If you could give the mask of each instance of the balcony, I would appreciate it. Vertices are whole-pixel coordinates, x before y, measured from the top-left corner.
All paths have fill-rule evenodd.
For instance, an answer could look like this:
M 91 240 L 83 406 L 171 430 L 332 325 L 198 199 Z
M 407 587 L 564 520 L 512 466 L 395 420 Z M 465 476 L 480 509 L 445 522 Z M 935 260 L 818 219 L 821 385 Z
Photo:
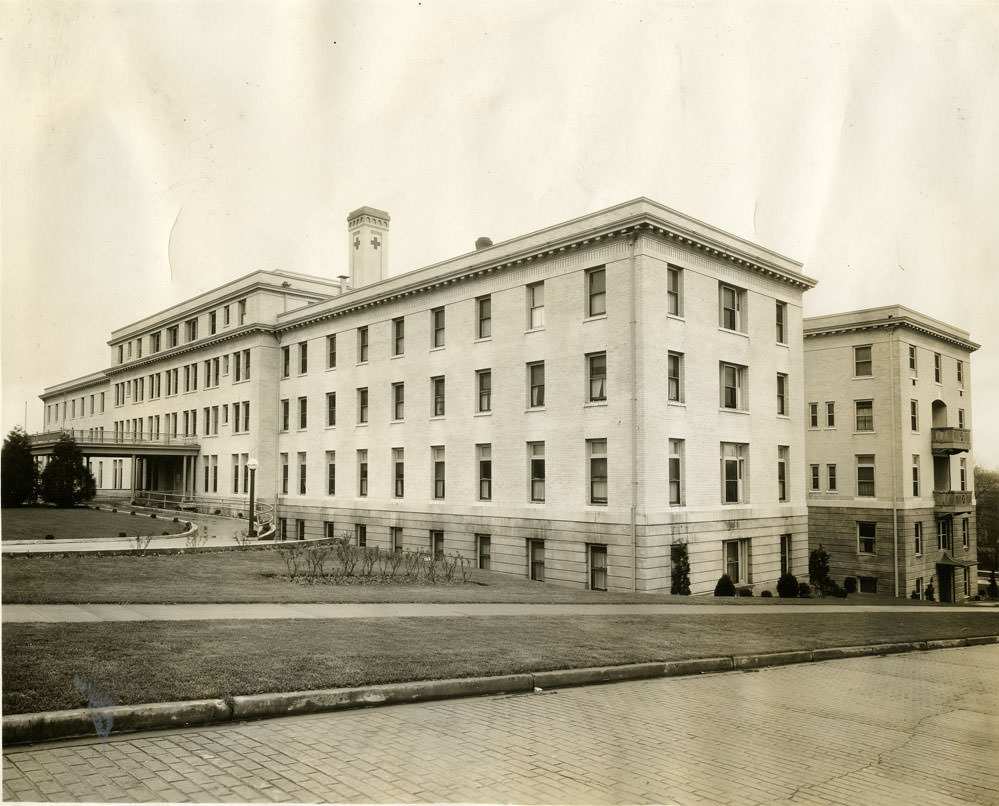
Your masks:
M 935 511 L 939 514 L 958 514 L 972 511 L 973 492 L 969 491 L 934 491 Z
M 933 454 L 937 456 L 946 456 L 970 450 L 971 442 L 970 429 L 950 427 L 933 427 L 931 431 L 932 449 Z
M 71 436 L 86 456 L 123 456 L 131 454 L 144 455 L 197 455 L 200 447 L 197 436 L 174 436 L 164 433 L 154 436 L 143 436 L 129 432 L 115 434 L 86 429 L 81 430 L 63 429 L 55 431 L 34 434 L 30 435 L 32 454 L 37 455 L 48 454 L 63 435 Z

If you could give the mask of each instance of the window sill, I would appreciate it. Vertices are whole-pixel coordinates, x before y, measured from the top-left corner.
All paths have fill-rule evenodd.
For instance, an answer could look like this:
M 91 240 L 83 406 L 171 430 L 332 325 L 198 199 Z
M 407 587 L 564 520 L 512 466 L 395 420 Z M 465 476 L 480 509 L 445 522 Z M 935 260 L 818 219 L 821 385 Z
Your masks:
M 775 341 L 775 346 L 787 348 L 789 348 L 789 344 L 787 342 Z
M 738 336 L 748 339 L 750 335 L 745 331 L 729 329 L 722 326 L 718 326 L 718 331 L 723 333 L 727 333 Z
M 324 430 L 333 430 L 336 428 L 335 424 L 331 425 L 328 425 L 324 426 Z
M 539 407 L 531 407 L 525 408 L 525 413 L 543 412 L 546 411 L 546 407 L 541 406 Z
M 434 352 L 441 351 L 445 349 L 445 348 L 444 344 L 440 346 L 433 346 L 429 348 L 429 352 Z
M 684 316 L 680 314 L 671 314 L 667 313 L 667 319 L 681 322 L 685 322 L 686 320 Z
M 404 418 L 397 418 L 390 420 L 390 425 L 401 424 L 405 422 Z
M 607 319 L 607 313 L 602 313 L 588 316 L 583 319 L 584 323 L 603 320 Z
M 854 436 L 863 435 L 875 435 L 877 432 L 873 430 L 863 431 L 856 431 L 856 429 L 853 433 Z
M 480 337 L 473 340 L 473 343 L 491 342 L 492 341 L 492 337 L 490 336 L 486 336 L 488 337 Z
M 540 332 L 544 332 L 546 328 L 543 326 L 540 327 L 529 328 L 524 331 L 525 334 L 537 333 Z
M 493 415 L 491 410 L 487 410 L 485 411 L 479 411 L 474 413 L 473 416 L 478 417 L 485 417 Z
M 394 360 L 396 359 L 400 359 L 405 357 L 405 353 L 395 353 L 390 356 L 390 359 Z
M 777 412 L 776 416 L 778 419 L 787 420 L 791 420 L 790 415 L 778 413 Z
M 873 375 L 859 376 L 856 375 L 851 379 L 856 380 L 867 380 L 872 379 L 875 377 Z
M 682 408 L 686 408 L 686 402 L 682 400 L 668 400 L 666 405 L 670 406 Z
M 326 367 L 325 371 L 329 372 L 330 371 L 336 370 L 337 367 L 335 366 L 331 366 L 333 367 L 327 366 L 329 367 Z
M 356 424 L 356 427 L 366 427 L 368 426 L 368 422 L 360 422 Z
M 749 415 L 751 411 L 743 409 L 734 409 L 723 407 L 719 407 L 719 412 L 723 413 L 745 415 Z
M 431 421 L 440 421 L 445 419 L 445 415 L 433 415 L 428 418 Z
M 596 400 L 586 401 L 584 404 L 584 408 L 603 407 L 608 406 L 608 402 L 605 398 L 604 400 Z

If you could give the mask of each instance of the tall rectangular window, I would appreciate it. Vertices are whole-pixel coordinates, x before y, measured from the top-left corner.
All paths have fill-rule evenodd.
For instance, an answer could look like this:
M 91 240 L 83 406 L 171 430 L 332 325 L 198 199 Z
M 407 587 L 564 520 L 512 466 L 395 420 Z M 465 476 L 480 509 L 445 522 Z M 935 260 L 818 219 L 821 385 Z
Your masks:
M 684 457 L 685 441 L 680 439 L 668 439 L 668 470 L 669 502 L 670 506 L 682 506 L 684 502 Z
M 607 439 L 591 439 L 586 441 L 587 446 L 589 485 L 589 504 L 606 505 L 608 501 L 608 472 Z
M 912 495 L 917 498 L 920 494 L 919 463 L 919 455 L 915 454 L 912 457 L 912 465 L 911 469 L 912 479 Z
M 957 382 L 963 385 L 964 379 L 964 362 L 959 360 L 956 363 L 956 374 Z
M 777 373 L 777 415 L 787 415 L 787 375 L 783 373 Z
M 179 326 L 175 325 L 167 328 L 167 337 L 168 347 L 175 347 L 178 345 L 179 337 Z
M 607 549 L 606 545 L 589 545 L 589 569 L 590 573 L 589 586 L 590 590 L 607 591 Z
M 357 363 L 366 363 L 368 360 L 369 344 L 369 331 L 367 326 L 357 327 Z
M 606 314 L 606 270 L 601 267 L 586 271 L 587 293 L 587 316 L 591 317 Z
M 934 353 L 934 379 L 936 383 L 942 383 L 942 366 L 941 368 L 942 358 L 940 353 Z
M 404 383 L 401 382 L 392 384 L 392 403 L 393 407 L 392 414 L 392 419 L 398 421 L 404 419 L 405 396 L 405 388 Z
M 298 400 L 298 429 L 307 429 L 307 416 L 308 402 L 307 397 L 302 396 Z
M 433 348 L 442 348 L 445 344 L 445 309 L 442 307 L 431 310 L 431 332 L 432 330 L 431 344 Z
M 778 446 L 778 463 L 777 467 L 778 489 L 778 501 L 785 502 L 788 500 L 788 479 L 789 457 L 789 446 Z
M 588 355 L 587 360 L 588 386 L 588 402 L 601 402 L 606 400 L 606 388 L 607 372 L 606 353 L 602 352 Z
M 970 535 L 969 518 L 962 518 L 962 548 L 966 551 L 968 551 L 970 547 Z M 967 570 L 965 572 L 967 576 Z
M 719 283 L 719 326 L 724 329 L 741 332 L 746 332 L 745 299 L 746 292 L 742 289 Z
M 527 365 L 528 369 L 528 387 L 529 385 L 528 406 L 531 408 L 543 407 L 545 404 L 545 367 L 544 362 L 535 362 Z
M 875 459 L 874 455 L 859 455 L 856 457 L 857 465 L 857 493 L 858 497 L 875 497 Z
M 444 555 L 444 533 L 440 530 L 432 530 L 430 533 L 430 545 L 433 557 L 436 559 L 441 559 Z
M 916 377 L 918 374 L 917 359 L 917 354 L 916 347 L 912 345 L 908 345 L 908 363 L 912 376 Z
M 831 428 L 835 426 L 835 403 L 832 401 L 826 401 L 826 411 L 827 427 Z
M 297 456 L 298 460 L 299 478 L 299 495 L 306 495 L 307 487 L 307 455 L 303 452 L 299 452 Z
M 872 348 L 869 344 L 864 346 L 854 346 L 854 373 L 855 377 L 869 377 L 873 375 L 872 366 Z
M 356 451 L 357 459 L 358 497 L 364 497 L 368 495 L 368 453 L 367 449 L 360 449 Z
M 335 451 L 326 451 L 326 471 L 327 495 L 335 495 L 336 487 L 336 456 Z
M 869 400 L 855 402 L 856 410 L 856 431 L 861 432 L 869 432 L 874 431 L 873 408 L 873 401 Z
M 836 491 L 837 487 L 836 464 L 827 464 L 828 491 Z
M 787 344 L 787 304 L 778 300 L 776 303 L 776 341 L 781 344 Z
M 213 311 L 209 313 L 209 334 L 214 335 L 217 331 L 217 313 Z
M 818 428 L 818 402 L 809 402 L 809 427 L 814 428 Z
M 820 484 L 820 466 L 817 464 L 810 464 L 810 487 L 811 491 L 818 491 L 821 489 Z
M 393 553 L 402 552 L 404 547 L 403 538 L 403 531 L 401 527 L 390 527 L 390 537 L 391 549 Z
M 359 547 L 366 547 L 366 524 L 355 524 L 355 535 L 356 545 Z
M 238 301 L 238 324 L 241 325 L 245 324 L 247 312 L 247 300 L 243 299 Z
M 476 328 L 476 339 L 486 339 L 491 337 L 491 297 L 487 295 L 476 300 L 476 313 L 477 317 Z
M 189 342 L 196 340 L 198 336 L 198 320 L 195 318 L 185 321 L 185 327 L 186 341 Z
M 530 501 L 539 503 L 545 501 L 545 482 L 546 478 L 545 457 L 545 442 L 530 442 L 527 444 L 530 482 Z
M 527 320 L 528 329 L 539 329 L 545 327 L 545 298 L 544 282 L 539 282 L 527 286 L 527 305 L 528 309 Z
M 326 347 L 327 369 L 332 369 L 336 367 L 337 363 L 336 334 L 331 334 L 326 336 Z
M 433 475 L 433 498 L 440 500 L 445 499 L 445 450 L 444 446 L 432 446 L 431 451 L 432 455 Z
M 331 427 L 336 425 L 336 392 L 328 392 L 326 395 L 326 426 Z
M 403 317 L 399 317 L 392 320 L 392 343 L 393 355 L 400 356 L 404 354 L 405 350 L 405 321 Z
M 960 491 L 967 491 L 967 461 L 964 457 L 959 460 L 959 487 Z
M 357 421 L 360 425 L 368 422 L 368 388 L 357 388 Z
M 491 444 L 481 444 L 476 446 L 477 453 L 478 475 L 478 494 L 479 500 L 491 501 L 492 479 Z
M 749 583 L 750 579 L 749 559 L 750 543 L 749 539 L 723 541 L 723 559 L 725 572 L 735 584 Z
M 392 494 L 397 498 L 402 498 L 406 493 L 406 455 L 403 448 L 392 448 L 392 475 L 394 483 L 392 490 Z
M 741 503 L 747 501 L 746 490 L 746 463 L 747 445 L 738 443 L 721 443 L 721 469 L 722 503 Z
M 958 411 L 958 427 L 962 429 L 966 427 L 965 424 L 965 410 L 961 407 Z
M 910 400 L 910 427 L 912 432 L 916 432 L 919 430 L 918 411 L 918 400 Z
M 726 409 L 741 410 L 746 410 L 748 401 L 747 386 L 746 380 L 748 373 L 748 367 L 721 362 L 720 367 L 720 375 L 721 407 Z
M 867 554 L 876 554 L 876 523 L 870 522 L 858 522 L 858 553 Z
M 917 556 L 921 556 L 923 552 L 922 522 L 914 522 L 914 554 Z
M 491 560 L 491 536 L 484 534 L 476 534 L 478 566 L 479 570 L 490 570 Z
M 937 529 L 937 546 L 938 550 L 942 550 L 953 551 L 953 522 L 951 517 L 944 517 L 936 519 Z
M 683 374 L 684 354 L 670 351 L 667 357 L 667 371 L 668 391 L 667 398 L 669 402 L 683 403 L 684 399 L 684 381 Z
M 431 378 L 432 406 L 433 417 L 445 416 L 445 378 L 442 376 Z
M 781 563 L 781 576 L 791 573 L 792 565 L 792 534 L 781 534 L 780 539 Z
M 282 494 L 287 495 L 289 491 L 289 457 L 288 453 L 281 453 L 280 456 L 281 482 L 281 490 Z M 238 492 L 237 488 L 234 492 Z
M 481 413 L 491 411 L 491 370 L 486 369 L 477 371 L 477 411 Z
M 670 265 L 667 269 L 667 313 L 674 316 L 683 317 L 682 269 Z
M 298 372 L 303 375 L 308 372 L 308 342 L 304 341 L 298 344 L 299 364 Z

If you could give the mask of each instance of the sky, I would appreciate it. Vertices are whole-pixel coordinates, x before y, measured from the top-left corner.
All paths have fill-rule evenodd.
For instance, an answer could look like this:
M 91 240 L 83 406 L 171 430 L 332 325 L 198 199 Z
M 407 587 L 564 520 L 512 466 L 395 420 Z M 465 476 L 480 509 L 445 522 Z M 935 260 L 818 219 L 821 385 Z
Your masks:
M 805 294 L 806 316 L 899 303 L 963 328 L 983 347 L 972 356 L 972 424 L 976 463 L 999 468 L 999 325 L 997 321 L 999 246 L 999 2 L 704 0 L 506 0 L 340 1 L 8 0 L 0 5 L 0 229 L 2 430 L 42 427 L 42 388 L 110 366 L 109 332 L 258 268 L 331 276 L 346 273 L 348 212 L 366 204 L 391 213 L 390 272 L 400 273 L 470 251 L 477 235 L 503 240 L 643 195 L 800 261 L 819 285 Z

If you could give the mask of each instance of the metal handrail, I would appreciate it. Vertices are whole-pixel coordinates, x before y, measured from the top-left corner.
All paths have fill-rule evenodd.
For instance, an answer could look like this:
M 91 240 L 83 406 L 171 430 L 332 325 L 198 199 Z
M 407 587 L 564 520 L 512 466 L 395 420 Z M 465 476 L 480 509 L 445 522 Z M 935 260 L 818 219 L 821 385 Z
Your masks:
M 136 505 L 179 510 L 209 515 L 242 518 L 248 517 L 249 505 L 249 498 L 206 498 L 165 491 L 137 491 L 131 500 Z M 264 525 L 272 523 L 274 519 L 274 504 L 255 499 L 255 522 Z
M 113 445 L 171 445 L 194 446 L 198 445 L 198 437 L 163 434 L 156 436 L 145 436 L 128 431 L 110 432 L 92 432 L 87 429 L 59 429 L 59 430 L 36 433 L 30 435 L 31 443 L 55 443 L 64 435 L 69 435 L 77 442 L 90 444 Z

